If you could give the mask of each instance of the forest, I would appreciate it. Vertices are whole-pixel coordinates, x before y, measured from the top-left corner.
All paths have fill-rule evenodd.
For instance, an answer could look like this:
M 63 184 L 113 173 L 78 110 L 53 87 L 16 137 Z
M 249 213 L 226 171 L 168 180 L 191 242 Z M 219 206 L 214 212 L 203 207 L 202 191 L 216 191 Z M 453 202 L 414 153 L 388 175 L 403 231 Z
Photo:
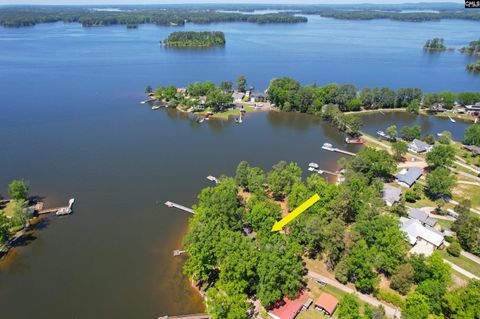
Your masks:
M 362 10 L 355 11 L 351 10 L 332 10 L 328 11 L 321 11 L 317 13 L 323 17 L 327 17 L 336 19 L 353 20 L 364 20 L 385 19 L 389 19 L 399 21 L 417 22 L 434 21 L 445 19 L 458 19 L 480 21 L 480 12 L 473 10 L 469 11 L 465 10 L 445 11 L 441 11 L 437 13 L 433 12 L 408 12 L 408 13 L 388 11 Z
M 477 298 L 480 293 L 480 281 L 469 281 L 466 286 L 452 289 L 452 270 L 437 251 L 429 257 L 408 254 L 409 246 L 399 227 L 399 217 L 407 213 L 403 202 L 388 209 L 382 199 L 383 182 L 390 180 L 396 169 L 396 161 L 387 151 L 365 148 L 351 160 L 343 164 L 347 171 L 345 180 L 341 185 L 330 184 L 317 174 L 313 174 L 303 181 L 301 168 L 294 163 L 278 162 L 268 173 L 258 167 L 253 167 L 244 161 L 239 163 L 234 177 L 222 177 L 217 186 L 204 189 L 199 195 L 184 243 L 189 255 L 183 270 L 206 294 L 207 309 L 213 319 L 231 319 L 250 318 L 254 311 L 254 301 L 258 300 L 266 310 L 272 309 L 283 296 L 294 297 L 305 287 L 307 270 L 303 262 L 304 258 L 316 259 L 324 263 L 340 283 L 353 283 L 358 291 L 373 294 L 380 299 L 387 300 L 401 308 L 405 319 L 426 319 L 431 313 L 437 318 L 478 318 Z M 287 225 L 284 233 L 270 231 L 274 223 L 314 194 L 319 194 L 321 199 L 293 222 Z M 342 318 L 372 319 L 372 313 L 359 314 L 358 309 L 348 310 L 346 306 L 341 309 Z M 458 209 L 462 214 L 458 227 L 467 232 L 468 219 L 473 218 L 469 211 Z M 381 277 L 388 278 L 391 290 L 387 291 L 379 286 Z M 340 302 L 346 304 L 351 295 Z M 383 314 L 375 319 L 387 318 Z M 441 175 L 451 174 L 442 170 Z
M 214 31 L 196 32 L 192 31 L 184 31 L 180 32 L 174 32 L 169 35 L 163 42 L 164 45 L 170 47 L 203 47 L 222 46 L 226 44 L 224 32 Z
M 0 9 L 0 25 L 7 27 L 19 27 L 32 26 L 38 23 L 58 22 L 60 21 L 81 23 L 84 27 L 118 25 L 136 25 L 149 23 L 160 25 L 176 25 L 181 26 L 188 22 L 198 24 L 206 24 L 224 22 L 246 22 L 262 24 L 273 23 L 295 23 L 308 22 L 307 18 L 283 13 L 259 14 L 248 14 L 219 12 L 208 10 L 203 11 L 170 9 L 141 9 L 121 11 L 98 11 L 87 8 L 63 7 L 58 8 L 44 7 L 5 7 Z

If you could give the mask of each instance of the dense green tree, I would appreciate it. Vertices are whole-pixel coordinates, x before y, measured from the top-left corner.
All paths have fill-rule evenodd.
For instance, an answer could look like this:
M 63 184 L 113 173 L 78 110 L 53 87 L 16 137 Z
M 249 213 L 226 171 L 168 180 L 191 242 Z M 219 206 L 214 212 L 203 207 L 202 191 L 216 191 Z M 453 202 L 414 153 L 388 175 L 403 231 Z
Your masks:
M 254 231 L 258 231 L 263 230 L 267 231 L 270 230 L 274 223 L 281 218 L 281 211 L 279 205 L 275 203 L 263 196 L 253 195 L 249 200 L 247 204 L 247 209 L 246 220 L 251 224 Z
M 480 124 L 473 124 L 466 128 L 464 136 L 464 140 L 463 143 L 467 145 L 473 145 L 480 146 Z
M 461 253 L 462 248 L 458 242 L 459 241 L 453 241 L 447 248 L 447 252 L 451 255 L 455 257 L 459 257 Z
M 417 292 L 413 292 L 408 295 L 406 299 L 405 308 L 402 313 L 402 318 L 407 319 L 427 319 L 429 315 L 430 311 L 427 297 Z
M 3 244 L 4 244 L 8 241 L 9 237 L 9 222 L 7 218 L 2 210 L 0 210 L 0 245 Z
M 8 226 L 16 228 L 23 228 L 31 217 L 31 212 L 27 208 L 27 202 L 23 200 L 11 200 L 6 206 L 3 211 L 3 213 L 8 219 Z
M 442 304 L 442 309 L 445 317 L 451 319 L 455 319 L 480 318 L 480 309 L 478 302 L 480 299 L 480 280 L 471 280 L 466 287 L 461 287 L 453 290 L 446 294 L 443 299 Z
M 224 91 L 231 91 L 233 86 L 233 83 L 230 81 L 224 81 L 220 82 L 219 88 Z
M 416 125 L 412 127 L 406 127 L 408 126 L 403 127 L 400 131 L 400 134 L 402 138 L 408 141 L 411 141 L 415 139 L 419 139 L 421 134 L 421 130 L 419 125 Z
M 373 270 L 373 265 L 371 261 L 372 256 L 370 251 L 365 240 L 362 239 L 356 242 L 352 248 L 347 262 L 348 266 L 348 274 L 349 280 L 355 283 L 356 288 L 360 291 L 364 293 L 371 293 L 377 284 L 377 280 L 375 272 Z
M 248 184 L 248 178 L 250 167 L 247 161 L 241 161 L 238 165 L 236 171 L 235 180 L 238 185 L 242 187 L 246 187 Z
M 447 168 L 441 167 L 436 167 L 431 173 L 427 175 L 426 179 L 427 185 L 426 190 L 429 197 L 433 199 L 437 199 L 443 197 L 450 196 L 452 190 L 456 184 L 456 177 L 450 174 L 450 172 Z
M 250 303 L 246 302 L 247 295 L 239 293 L 228 294 L 225 292 L 214 287 L 207 290 L 207 294 L 206 303 L 208 311 L 212 319 L 246 319 L 250 317 L 247 314 L 251 307 Z
M 302 171 L 296 164 L 292 163 L 288 164 L 284 161 L 280 161 L 279 163 L 275 164 L 271 170 L 268 175 L 268 183 L 273 196 L 278 199 L 281 199 L 288 195 L 293 185 L 300 180 L 300 176 Z
M 241 92 L 245 92 L 246 91 L 247 81 L 246 77 L 243 75 L 239 75 L 236 82 L 237 90 Z
M 223 32 L 217 31 L 179 31 L 175 32 L 171 32 L 168 36 L 163 42 L 164 45 L 170 47 L 206 47 L 221 46 L 225 45 L 225 36 Z
M 376 178 L 386 178 L 392 175 L 396 167 L 394 159 L 389 155 L 387 151 L 383 150 L 379 150 L 367 147 L 358 152 L 357 155 L 349 162 L 349 167 L 354 171 L 364 174 L 367 178 L 369 182 Z
M 190 83 L 187 88 L 187 91 L 189 95 L 197 97 L 200 96 L 204 96 L 208 94 L 211 91 L 215 89 L 215 85 L 213 82 L 209 81 L 204 81 L 206 82 L 200 82 Z
M 362 101 L 358 98 L 354 98 L 347 101 L 346 106 L 346 110 L 349 111 L 360 111 L 362 105 Z
M 349 277 L 349 273 L 348 258 L 342 258 L 338 263 L 335 268 L 335 277 L 340 283 L 345 284 L 348 282 Z
M 372 108 L 372 106 L 374 102 L 374 96 L 372 90 L 369 88 L 363 88 L 359 93 L 359 97 L 363 106 L 368 109 Z
M 264 183 L 266 179 L 265 174 L 265 173 L 261 168 L 257 167 L 251 167 L 248 171 L 247 182 L 246 189 L 251 192 L 254 193 L 263 194 L 264 190 Z
M 462 103 L 466 105 L 469 105 L 474 104 L 479 101 L 480 101 L 480 92 L 459 92 L 457 95 L 458 100 Z
M 394 156 L 395 160 L 399 161 L 402 160 L 405 155 L 408 151 L 408 147 L 406 143 L 402 141 L 397 141 L 399 142 L 394 142 L 392 145 L 392 149 L 394 152 Z
M 300 88 L 300 83 L 297 81 L 287 77 L 283 77 L 285 78 L 274 79 L 271 81 L 267 91 L 268 92 L 269 100 L 276 105 L 281 109 L 287 111 L 292 111 L 286 109 L 285 103 L 287 102 L 291 105 L 295 106 L 295 102 L 294 99 L 296 95 Z
M 401 108 L 406 107 L 410 105 L 412 101 L 417 100 L 417 101 L 421 99 L 422 95 L 422 93 L 421 89 L 417 88 L 401 88 L 397 91 L 396 96 L 396 106 Z
M 396 139 L 398 135 L 397 127 L 396 125 L 392 125 L 390 126 L 386 129 L 386 133 L 393 139 L 391 140 L 395 140 Z
M 214 89 L 209 91 L 208 90 L 206 105 L 211 108 L 214 112 L 223 111 L 227 109 L 233 102 L 233 98 L 231 94 L 227 92 L 225 92 L 219 89 Z
M 428 279 L 428 280 L 421 282 L 415 291 L 427 297 L 430 311 L 437 314 L 441 312 L 441 300 L 443 296 L 446 292 L 446 288 L 445 284 L 437 280 L 432 279 Z
M 435 167 L 442 166 L 450 166 L 455 158 L 455 150 L 452 146 L 448 145 L 436 145 L 431 151 L 427 153 L 426 158 L 427 163 L 431 166 Z
M 406 108 L 406 111 L 411 113 L 416 114 L 418 115 L 420 110 L 420 100 L 418 99 L 414 99 L 413 101 L 412 99 Z
M 145 91 L 146 94 L 152 93 L 152 87 L 149 85 L 147 85 Z
M 452 135 L 450 131 L 443 131 L 440 136 L 438 140 L 439 143 L 445 145 L 449 145 L 452 140 Z
M 17 200 L 27 200 L 29 196 L 28 194 L 29 190 L 29 183 L 26 181 L 22 179 L 23 180 L 14 180 L 9 184 L 8 188 L 8 192 L 12 199 Z
M 336 311 L 338 318 L 347 319 L 360 319 L 362 318 L 360 314 L 360 304 L 357 299 L 353 294 L 345 294 L 341 299 L 338 308 L 338 310 Z
M 455 221 L 452 226 L 452 230 L 456 232 L 458 240 L 462 248 L 480 257 L 480 217 L 473 213 L 469 212 L 469 206 L 466 207 L 468 208 L 463 211 L 459 211 L 459 209 L 455 208 L 456 211 L 459 212 L 459 216 Z
M 421 139 L 425 142 L 430 145 L 434 145 L 435 143 L 435 138 L 432 134 L 428 134 L 426 135 Z
M 406 295 L 410 290 L 414 282 L 414 269 L 410 263 L 405 263 L 400 265 L 397 270 L 395 274 L 391 278 L 390 287 L 400 292 L 401 294 Z

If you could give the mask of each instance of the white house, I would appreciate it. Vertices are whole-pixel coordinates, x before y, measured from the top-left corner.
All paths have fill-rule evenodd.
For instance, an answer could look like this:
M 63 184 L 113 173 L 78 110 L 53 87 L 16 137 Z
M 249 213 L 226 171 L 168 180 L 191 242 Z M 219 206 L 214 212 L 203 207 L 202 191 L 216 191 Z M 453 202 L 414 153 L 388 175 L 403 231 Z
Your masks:
M 433 146 L 423 141 L 416 139 L 415 139 L 410 143 L 408 145 L 408 150 L 412 152 L 419 153 L 427 152 L 431 150 Z
M 423 254 L 427 256 L 429 255 L 436 249 L 443 244 L 444 237 L 441 233 L 430 227 L 424 227 L 419 220 L 400 217 L 401 226 L 401 230 L 406 233 L 408 242 L 413 246 L 409 253 L 418 254 Z

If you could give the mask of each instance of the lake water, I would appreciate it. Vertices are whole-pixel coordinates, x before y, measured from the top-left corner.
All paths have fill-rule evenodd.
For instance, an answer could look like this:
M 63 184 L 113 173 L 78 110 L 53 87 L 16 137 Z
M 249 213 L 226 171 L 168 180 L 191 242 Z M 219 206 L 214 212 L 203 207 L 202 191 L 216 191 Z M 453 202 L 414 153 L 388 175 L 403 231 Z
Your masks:
M 242 125 L 221 121 L 210 121 L 199 125 L 185 115 L 172 110 L 152 111 L 140 103 L 146 85 L 183 85 L 196 80 L 233 80 L 243 72 L 254 86 L 265 88 L 272 77 L 292 76 L 306 83 L 354 83 L 359 86 L 420 87 L 426 90 L 479 90 L 480 78 L 463 71 L 470 58 L 457 52 L 428 55 L 421 50 L 424 41 L 435 36 L 445 37 L 447 45 L 458 47 L 478 37 L 473 31 L 478 24 L 462 21 L 415 23 L 384 21 L 343 21 L 311 17 L 308 24 L 287 25 L 218 24 L 203 26 L 188 25 L 184 28 L 142 26 L 133 31 L 124 27 L 84 28 L 76 24 L 43 24 L 32 28 L 0 29 L 0 135 L 2 142 L 0 154 L 0 193 L 6 196 L 6 184 L 15 177 L 30 180 L 32 194 L 44 196 L 48 206 L 62 205 L 71 197 L 76 197 L 75 213 L 65 218 L 48 217 L 26 245 L 15 250 L 2 264 L 0 271 L 0 308 L 5 318 L 155 318 L 161 315 L 203 311 L 202 301 L 181 273 L 182 257 L 172 257 L 172 250 L 180 248 L 189 214 L 164 206 L 166 200 L 192 206 L 199 189 L 211 185 L 206 175 L 233 175 L 236 165 L 243 159 L 267 169 L 280 160 L 296 161 L 303 169 L 309 161 L 318 162 L 322 168 L 333 170 L 340 155 L 320 150 L 321 144 L 327 141 L 351 151 L 358 151 L 358 146 L 345 146 L 341 135 L 328 124 L 313 116 L 275 112 L 248 114 Z M 422 124 L 425 132 L 435 133 L 448 129 L 460 140 L 467 123 L 393 113 L 364 116 L 365 131 L 374 132 L 389 125 Z M 225 48 L 205 50 L 176 50 L 161 48 L 158 43 L 171 31 L 184 30 L 223 30 L 228 38 Z

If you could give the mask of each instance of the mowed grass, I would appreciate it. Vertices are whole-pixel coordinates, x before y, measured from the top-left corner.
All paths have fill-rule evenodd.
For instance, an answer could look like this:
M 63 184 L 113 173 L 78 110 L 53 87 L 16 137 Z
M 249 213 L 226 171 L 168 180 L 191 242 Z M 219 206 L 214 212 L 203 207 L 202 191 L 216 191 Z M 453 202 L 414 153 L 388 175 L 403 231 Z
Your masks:
M 471 273 L 479 277 L 480 277 L 480 265 L 464 256 L 461 255 L 458 257 L 451 256 L 447 251 L 446 249 L 441 249 L 443 250 L 438 250 L 443 257 L 447 260 L 453 263 Z

